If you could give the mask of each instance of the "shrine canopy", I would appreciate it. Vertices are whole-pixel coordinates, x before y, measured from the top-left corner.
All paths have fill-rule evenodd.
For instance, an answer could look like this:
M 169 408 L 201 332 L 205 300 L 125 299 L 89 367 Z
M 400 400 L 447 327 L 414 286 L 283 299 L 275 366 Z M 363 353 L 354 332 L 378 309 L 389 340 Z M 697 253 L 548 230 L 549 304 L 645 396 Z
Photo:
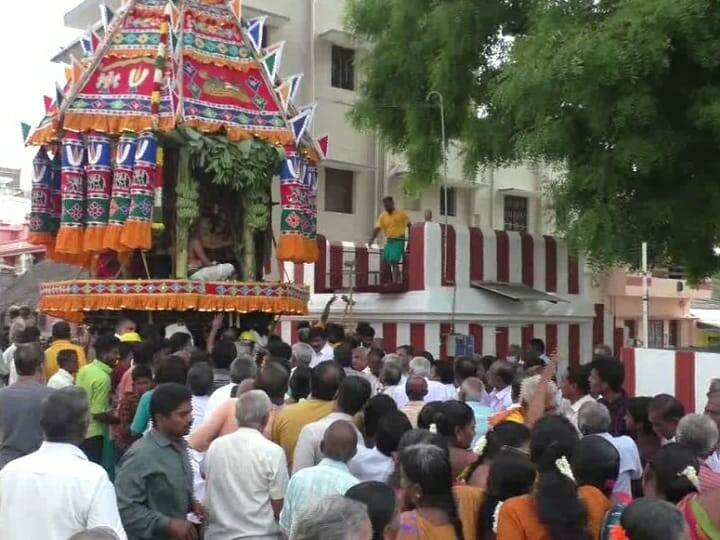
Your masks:
M 151 248 L 153 213 L 158 214 L 165 167 L 164 139 L 183 132 L 184 126 L 208 135 L 222 135 L 231 143 L 258 139 L 284 149 L 285 158 L 280 168 L 282 212 L 277 253 L 279 260 L 311 263 L 317 258 L 316 231 L 317 162 L 327 157 L 328 137 L 314 140 L 309 133 L 316 106 L 295 107 L 302 74 L 283 79 L 278 75 L 283 52 L 283 42 L 263 49 L 264 18 L 242 20 L 240 0 L 129 0 L 114 14 L 104 7 L 105 37 L 92 34 L 82 41 L 87 56 L 67 69 L 68 83 L 47 106 L 47 115 L 27 139 L 28 144 L 40 146 L 34 165 L 30 242 L 47 246 L 49 258 L 66 262 L 85 264 L 91 255 L 110 250 L 120 253 Z

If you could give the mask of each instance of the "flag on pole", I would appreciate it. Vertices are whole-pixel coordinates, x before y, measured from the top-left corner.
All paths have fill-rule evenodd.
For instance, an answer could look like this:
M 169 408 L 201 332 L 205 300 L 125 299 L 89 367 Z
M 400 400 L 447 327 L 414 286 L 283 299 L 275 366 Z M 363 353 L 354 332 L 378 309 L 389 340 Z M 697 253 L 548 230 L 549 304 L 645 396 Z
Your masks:
M 84 71 L 81 64 L 77 58 L 71 55 L 71 61 L 72 79 L 73 85 L 78 84 L 82 77 Z
M 296 144 L 298 144 L 311 123 L 316 109 L 316 105 L 312 105 L 302 109 L 295 117 L 289 120 L 289 123 L 295 137 Z
M 100 35 L 95 31 L 94 30 L 91 34 L 91 41 L 93 53 L 99 49 L 102 39 Z
M 282 58 L 283 51 L 285 42 L 281 42 L 269 48 L 267 53 L 261 60 L 271 81 L 274 82 L 277 76 Z
M 92 36 L 91 32 L 88 32 L 81 37 L 80 42 L 84 56 L 87 57 L 91 56 L 94 50 L 92 40 Z
M 290 76 L 287 80 L 291 82 L 291 87 L 290 100 L 294 102 L 297 98 L 298 91 L 300 86 L 300 83 L 303 77 L 303 73 Z
M 104 28 L 107 33 L 108 28 L 114 17 L 114 13 L 107 5 L 104 1 L 99 5 L 101 16 L 101 20 Z
M 320 158 L 323 160 L 327 158 L 329 150 L 329 135 L 326 134 L 317 139 L 316 143 L 317 149 L 320 155 Z
M 31 127 L 28 123 L 21 122 L 21 129 L 23 140 L 23 142 L 27 141 L 28 137 L 29 137 L 31 129 Z
M 56 95 L 55 102 L 58 108 L 60 108 L 61 107 L 64 100 L 64 93 L 62 89 L 59 84 L 56 83 Z
M 241 20 L 242 8 L 242 0 L 232 0 L 230 5 L 231 9 L 236 17 Z
M 282 108 L 286 113 L 290 102 L 290 98 L 292 90 L 292 80 L 285 80 L 282 84 L 278 86 L 276 90 L 281 102 Z
M 248 35 L 253 46 L 256 52 L 261 52 L 264 33 L 264 27 L 267 17 L 262 16 L 250 20 L 248 23 Z

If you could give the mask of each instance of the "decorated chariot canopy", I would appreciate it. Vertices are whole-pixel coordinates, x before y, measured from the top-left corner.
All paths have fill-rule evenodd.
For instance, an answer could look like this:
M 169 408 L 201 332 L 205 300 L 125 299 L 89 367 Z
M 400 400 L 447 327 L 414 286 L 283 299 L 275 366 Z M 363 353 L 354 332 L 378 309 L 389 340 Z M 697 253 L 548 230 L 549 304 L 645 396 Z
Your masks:
M 175 279 L 187 278 L 182 269 L 189 231 L 199 219 L 198 200 L 203 196 L 189 168 L 193 160 L 202 163 L 223 183 L 235 189 L 237 200 L 247 218 L 246 251 L 255 233 L 266 227 L 262 219 L 251 220 L 270 208 L 270 183 L 276 175 L 280 180 L 281 216 L 276 252 L 278 260 L 309 264 L 317 259 L 317 165 L 328 153 L 328 137 L 314 139 L 309 132 L 316 106 L 295 106 L 302 75 L 281 79 L 278 75 L 284 43 L 263 48 L 264 18 L 243 20 L 240 0 L 129 0 L 114 14 L 102 5 L 104 36 L 90 33 L 81 39 L 85 56 L 66 70 L 68 81 L 54 99 L 46 98 L 46 116 L 28 136 L 26 143 L 40 147 L 34 160 L 30 242 L 46 246 L 50 259 L 87 266 L 102 253 L 116 253 L 118 257 L 153 248 L 153 223 L 162 225 L 163 215 L 172 209 L 173 241 L 178 245 Z M 234 304 L 227 297 L 253 296 L 259 290 L 266 299 L 284 297 L 289 301 L 273 306 L 271 302 L 249 302 L 242 306 L 301 313 L 302 289 L 245 287 L 161 281 L 147 286 L 93 283 L 46 285 L 41 301 L 53 302 L 52 312 L 95 309 L 79 300 L 83 293 L 103 294 L 136 293 L 145 297 L 166 293 L 183 295 L 185 309 L 217 310 Z M 264 156 L 260 173 L 253 176 L 240 169 L 247 183 L 235 182 L 231 166 L 248 162 L 255 154 Z M 170 183 L 175 197 L 169 206 L 162 188 Z M 192 297 L 210 291 L 221 300 Z M 217 159 L 212 167 L 207 165 L 208 155 Z M 164 301 L 152 301 L 148 305 L 160 306 Z

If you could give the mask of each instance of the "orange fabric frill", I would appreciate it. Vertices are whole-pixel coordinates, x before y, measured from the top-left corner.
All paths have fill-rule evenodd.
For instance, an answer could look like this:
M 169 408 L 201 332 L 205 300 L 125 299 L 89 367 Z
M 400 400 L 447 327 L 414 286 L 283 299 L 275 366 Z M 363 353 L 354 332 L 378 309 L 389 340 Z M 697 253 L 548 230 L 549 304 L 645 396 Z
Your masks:
M 60 253 L 55 251 L 54 247 L 48 247 L 46 254 L 46 258 L 54 262 L 77 266 L 89 269 L 91 258 L 88 253 L 74 254 Z
M 40 146 L 58 141 L 58 136 L 57 131 L 53 125 L 48 125 L 41 128 L 36 129 L 31 135 L 27 142 L 27 145 L 32 146 Z
M 135 249 L 148 250 L 152 247 L 152 222 L 127 221 L 123 227 L 120 239 L 120 243 L 125 247 L 124 251 Z
M 129 248 L 121 243 L 121 237 L 123 229 L 123 226 L 117 225 L 108 225 L 105 231 L 103 241 L 103 249 L 110 250 L 120 253 L 130 251 Z
M 171 117 L 162 117 L 158 118 L 159 124 L 155 129 L 154 122 L 154 118 L 150 116 L 137 117 L 133 116 L 109 116 L 94 114 L 84 114 L 73 112 L 68 112 L 64 118 L 63 126 L 67 130 L 77 132 L 96 131 L 102 133 L 114 135 L 119 135 L 126 131 L 138 133 L 154 129 L 166 132 L 173 130 L 175 126 L 175 119 Z
M 247 313 L 257 311 L 276 314 L 307 315 L 307 304 L 309 295 L 306 288 L 287 284 L 278 284 L 286 294 L 279 294 L 275 296 L 249 295 L 239 295 L 235 296 L 195 292 L 178 294 L 171 292 L 149 294 L 128 292 L 117 293 L 69 292 L 69 286 L 77 286 L 82 290 L 91 285 L 98 285 L 98 281 L 74 281 L 70 282 L 46 283 L 41 286 L 39 309 L 44 313 L 63 319 L 73 321 L 83 321 L 85 313 L 105 310 L 176 311 L 227 312 Z M 243 286 L 241 282 L 226 285 Z M 110 286 L 113 281 L 102 282 Z M 150 284 L 150 281 L 136 283 Z
M 282 261 L 286 261 L 296 263 L 312 263 L 316 262 L 319 256 L 319 249 L 316 240 L 312 240 L 298 235 L 282 235 L 278 241 L 277 254 L 277 258 Z
M 104 251 L 103 243 L 106 227 L 89 227 L 84 230 L 83 249 L 86 252 L 95 252 Z
M 251 139 L 256 137 L 274 144 L 286 145 L 294 142 L 294 137 L 290 130 L 276 130 L 251 132 L 243 128 L 239 128 L 229 127 L 222 124 L 216 124 L 196 119 L 184 120 L 183 124 L 198 130 L 204 133 L 214 134 L 223 131 L 227 134 L 228 139 L 233 142 L 238 142 Z
M 83 254 L 83 249 L 84 229 L 77 227 L 65 227 L 61 226 L 56 239 L 55 250 L 58 254 L 79 255 Z
M 50 246 L 54 244 L 55 240 L 54 236 L 50 233 L 44 232 L 46 233 L 30 233 L 27 239 L 28 243 L 35 245 Z

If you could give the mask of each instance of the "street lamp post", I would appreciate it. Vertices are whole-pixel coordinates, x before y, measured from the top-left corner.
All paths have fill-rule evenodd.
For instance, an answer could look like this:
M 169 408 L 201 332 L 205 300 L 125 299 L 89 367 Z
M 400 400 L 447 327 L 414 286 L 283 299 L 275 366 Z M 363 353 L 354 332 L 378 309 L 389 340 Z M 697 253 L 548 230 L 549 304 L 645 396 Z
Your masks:
M 441 133 L 443 160 L 443 186 L 445 207 L 444 210 L 444 224 L 443 239 L 444 243 L 443 256 L 444 266 L 443 275 L 445 279 L 447 278 L 448 258 L 448 231 L 449 227 L 448 210 L 448 174 L 447 151 L 444 106 L 444 99 L 442 94 L 437 91 L 432 91 L 427 95 L 426 99 L 429 103 L 433 97 L 437 98 L 440 113 Z

